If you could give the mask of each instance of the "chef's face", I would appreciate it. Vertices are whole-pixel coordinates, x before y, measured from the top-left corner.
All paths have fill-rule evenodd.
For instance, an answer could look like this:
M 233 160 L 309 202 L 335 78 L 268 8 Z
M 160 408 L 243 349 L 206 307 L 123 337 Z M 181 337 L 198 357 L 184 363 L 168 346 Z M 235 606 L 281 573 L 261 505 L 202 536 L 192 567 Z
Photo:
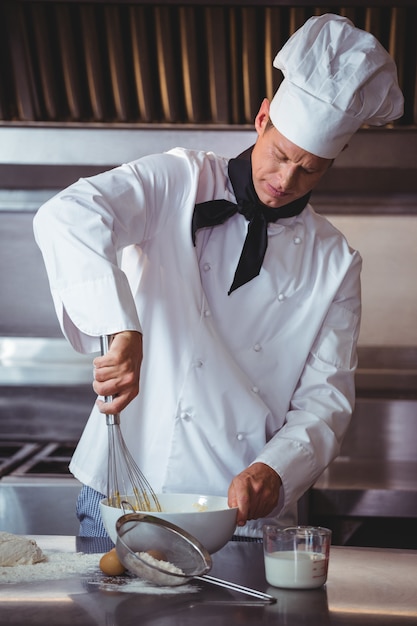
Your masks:
M 252 153 L 252 174 L 255 190 L 261 202 L 269 207 L 278 208 L 287 204 L 303 196 L 314 188 L 332 163 L 332 159 L 325 159 L 314 155 L 302 149 L 284 137 L 269 121 L 269 101 L 265 98 L 255 120 L 255 127 L 258 137 Z

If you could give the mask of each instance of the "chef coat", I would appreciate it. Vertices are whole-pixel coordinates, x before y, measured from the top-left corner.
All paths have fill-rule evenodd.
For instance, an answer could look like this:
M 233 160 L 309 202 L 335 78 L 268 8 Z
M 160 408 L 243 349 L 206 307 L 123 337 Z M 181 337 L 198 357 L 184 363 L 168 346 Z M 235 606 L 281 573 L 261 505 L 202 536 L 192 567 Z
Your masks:
M 194 204 L 220 198 L 236 202 L 227 173 L 228 160 L 212 153 L 178 148 L 159 155 L 150 155 L 71 185 L 40 208 L 34 220 L 35 236 L 43 254 L 55 307 L 64 334 L 78 352 L 99 351 L 98 336 L 132 329 L 143 333 L 143 356 L 139 394 L 121 414 L 121 428 L 129 449 L 156 492 L 208 493 L 226 495 L 232 478 L 257 460 L 271 466 L 283 480 L 278 506 L 268 519 L 250 521 L 239 533 L 258 536 L 264 523 L 279 519 L 293 521 L 297 501 L 338 453 L 354 405 L 354 375 L 360 315 L 360 255 L 351 249 L 342 234 L 309 205 L 298 215 L 268 225 L 268 247 L 260 275 L 227 296 L 247 231 L 247 220 L 237 213 L 224 224 L 198 231 L 195 247 L 190 233 Z M 70 471 L 82 482 L 105 494 L 107 487 L 107 429 L 104 415 L 94 406 L 70 464 Z

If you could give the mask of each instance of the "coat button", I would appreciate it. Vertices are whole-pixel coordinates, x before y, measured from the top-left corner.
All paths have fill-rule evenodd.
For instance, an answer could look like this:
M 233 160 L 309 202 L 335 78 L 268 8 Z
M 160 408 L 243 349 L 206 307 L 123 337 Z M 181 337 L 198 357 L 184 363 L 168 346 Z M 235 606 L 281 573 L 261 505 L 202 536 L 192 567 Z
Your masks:
M 260 352 L 262 349 L 261 345 L 258 343 L 253 346 L 253 350 L 256 352 Z
M 285 300 L 285 295 L 281 293 L 280 293 L 277 298 L 279 302 L 280 301 L 281 302 Z
M 201 368 L 203 365 L 203 361 L 199 359 L 195 361 L 194 366 L 197 368 Z
M 204 317 L 210 317 L 211 313 L 211 311 L 209 310 L 205 310 L 204 313 Z
M 208 271 L 212 268 L 211 267 L 210 263 L 205 262 L 203 266 L 203 270 L 207 272 Z
M 252 392 L 256 394 L 260 393 L 259 392 L 259 388 L 257 386 L 253 386 L 252 388 Z
M 299 236 L 295 236 L 293 239 L 293 241 L 295 245 L 299 245 L 302 241 L 302 240 Z
M 180 414 L 180 418 L 184 421 L 190 421 L 191 417 L 186 411 L 182 411 Z
M 236 438 L 238 441 L 242 441 L 245 438 L 243 433 L 237 433 Z

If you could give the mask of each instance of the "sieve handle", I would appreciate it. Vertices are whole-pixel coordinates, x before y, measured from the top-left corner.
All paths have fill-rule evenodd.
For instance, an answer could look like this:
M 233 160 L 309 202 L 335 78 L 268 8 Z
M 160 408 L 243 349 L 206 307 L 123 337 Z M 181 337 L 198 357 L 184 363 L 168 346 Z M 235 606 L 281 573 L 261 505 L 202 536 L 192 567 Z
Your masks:
M 277 601 L 275 597 L 265 593 L 234 583 L 220 579 L 207 575 L 193 577 L 196 578 L 195 579 L 208 582 L 212 584 L 248 595 L 255 597 L 269 604 L 273 604 Z

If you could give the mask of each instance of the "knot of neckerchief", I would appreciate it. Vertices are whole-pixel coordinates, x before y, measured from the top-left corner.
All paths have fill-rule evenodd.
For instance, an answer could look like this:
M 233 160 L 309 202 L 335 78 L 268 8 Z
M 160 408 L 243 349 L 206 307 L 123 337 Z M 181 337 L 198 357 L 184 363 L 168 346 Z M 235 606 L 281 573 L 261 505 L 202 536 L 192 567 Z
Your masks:
M 206 227 L 212 227 L 223 223 L 237 213 L 241 213 L 248 221 L 247 234 L 228 295 L 236 289 L 259 275 L 261 269 L 268 243 L 267 228 L 269 222 L 275 222 L 280 218 L 292 217 L 299 214 L 305 207 L 310 197 L 310 193 L 280 208 L 270 208 L 260 202 L 253 186 L 250 156 L 253 148 L 242 153 L 239 157 L 229 160 L 228 169 L 228 174 L 237 200 L 237 204 L 224 199 L 214 200 L 196 204 L 192 221 L 192 234 L 194 245 L 197 230 Z

